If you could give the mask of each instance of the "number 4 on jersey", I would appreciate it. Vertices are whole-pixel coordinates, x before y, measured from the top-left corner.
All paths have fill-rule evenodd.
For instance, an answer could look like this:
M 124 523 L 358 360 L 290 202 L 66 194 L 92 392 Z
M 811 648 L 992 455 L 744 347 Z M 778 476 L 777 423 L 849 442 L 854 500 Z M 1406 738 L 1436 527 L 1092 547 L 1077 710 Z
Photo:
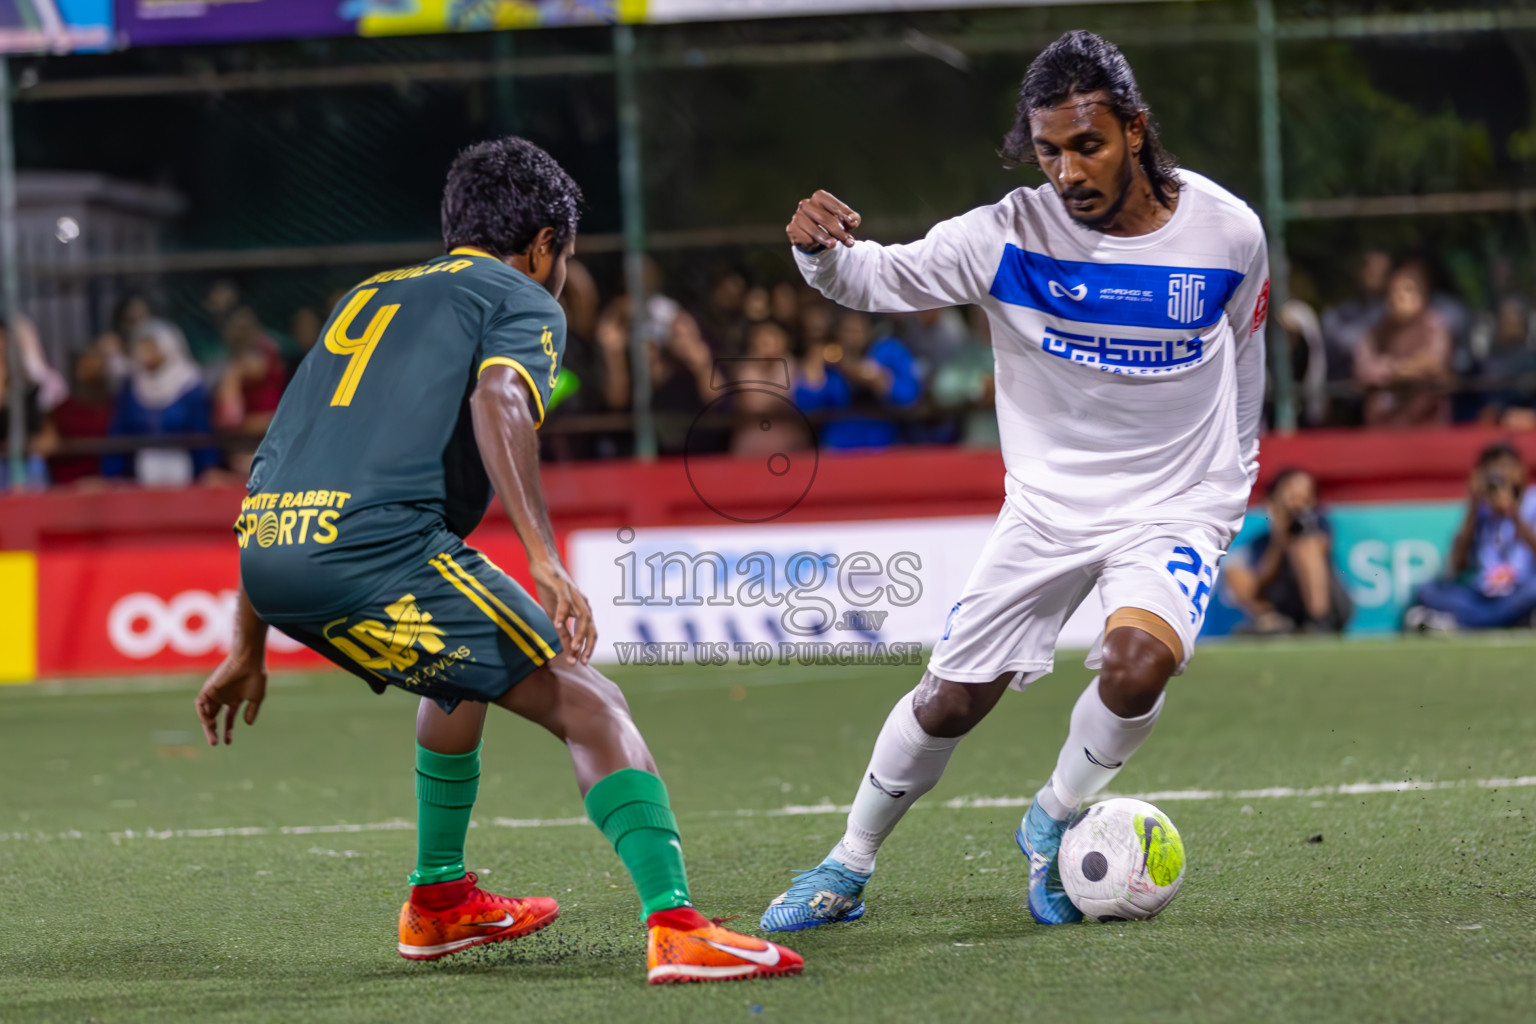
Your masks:
M 355 293 L 328 329 L 324 341 L 327 350 L 338 355 L 349 356 L 349 360 L 330 403 L 332 407 L 350 405 L 361 378 L 376 346 L 400 306 L 394 303 L 379 308 L 360 337 L 350 337 L 348 331 L 353 321 L 379 289 L 364 289 Z

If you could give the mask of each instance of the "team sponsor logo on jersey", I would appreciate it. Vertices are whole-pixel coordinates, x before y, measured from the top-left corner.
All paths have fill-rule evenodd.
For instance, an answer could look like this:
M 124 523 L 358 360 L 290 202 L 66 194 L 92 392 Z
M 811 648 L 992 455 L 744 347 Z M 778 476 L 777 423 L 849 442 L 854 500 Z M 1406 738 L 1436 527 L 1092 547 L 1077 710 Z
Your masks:
M 1245 276 L 1241 272 L 1217 267 L 1197 267 L 1060 260 L 1010 244 L 1005 247 L 989 293 L 999 301 L 1037 310 L 1065 321 L 1088 324 L 1160 330 L 1201 329 L 1219 323 L 1224 308 Z M 1075 282 L 1070 288 L 1061 282 Z
M 1259 332 L 1263 327 L 1267 318 L 1270 294 L 1270 280 L 1266 279 L 1256 304 L 1254 315 L 1250 331 L 1251 334 Z
M 1169 318 L 1183 324 L 1194 322 L 1203 316 L 1205 309 L 1204 293 L 1206 286 L 1206 280 L 1204 274 L 1174 273 L 1169 278 L 1167 311 Z
M 417 647 L 429 654 L 439 654 L 446 646 L 440 638 L 445 635 L 442 629 L 431 624 L 433 617 L 418 604 L 413 594 L 408 594 L 384 608 L 389 623 L 367 618 L 348 626 L 343 633 L 336 629 L 346 623 L 346 616 L 326 624 L 323 634 L 336 648 L 361 667 L 372 670 L 390 669 L 402 671 L 415 665 L 419 657 Z
M 1176 340 L 1130 339 L 1078 334 L 1048 328 L 1042 335 L 1042 350 L 1049 354 L 1106 372 L 1131 375 L 1149 375 L 1163 373 L 1202 362 L 1206 354 L 1204 339 L 1199 336 Z
M 348 492 L 329 490 L 311 490 L 291 492 L 274 492 L 252 495 L 242 500 L 242 511 L 234 526 L 240 548 L 249 547 L 253 538 L 261 548 L 314 542 L 323 545 L 333 543 L 338 535 L 336 524 L 347 500 L 353 496 Z

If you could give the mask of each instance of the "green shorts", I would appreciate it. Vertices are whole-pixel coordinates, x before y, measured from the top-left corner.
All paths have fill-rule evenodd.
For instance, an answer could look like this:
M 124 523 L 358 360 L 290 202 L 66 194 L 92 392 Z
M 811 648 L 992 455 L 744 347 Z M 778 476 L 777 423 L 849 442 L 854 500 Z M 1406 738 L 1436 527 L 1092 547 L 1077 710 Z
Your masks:
M 367 682 L 379 694 L 391 685 L 433 700 L 449 713 L 462 701 L 494 702 L 530 673 L 552 660 L 561 649 L 553 624 L 542 609 L 520 585 L 477 551 L 454 538 L 443 538 L 446 550 L 426 558 L 419 569 L 393 575 L 377 595 L 354 612 L 311 621 L 277 621 L 275 627 Z

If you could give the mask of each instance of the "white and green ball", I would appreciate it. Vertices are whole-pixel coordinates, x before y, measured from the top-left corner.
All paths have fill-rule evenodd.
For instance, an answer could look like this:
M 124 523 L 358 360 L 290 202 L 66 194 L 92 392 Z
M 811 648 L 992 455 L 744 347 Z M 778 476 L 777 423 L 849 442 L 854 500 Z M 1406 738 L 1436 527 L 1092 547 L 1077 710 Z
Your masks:
M 1182 882 L 1185 860 L 1182 838 L 1167 815 L 1149 803 L 1127 798 L 1113 798 L 1094 804 L 1076 815 L 1065 833 L 1059 852 L 1059 871 L 1068 896 L 1086 917 L 1101 921 L 1146 919 L 1155 916 L 1176 896 Z

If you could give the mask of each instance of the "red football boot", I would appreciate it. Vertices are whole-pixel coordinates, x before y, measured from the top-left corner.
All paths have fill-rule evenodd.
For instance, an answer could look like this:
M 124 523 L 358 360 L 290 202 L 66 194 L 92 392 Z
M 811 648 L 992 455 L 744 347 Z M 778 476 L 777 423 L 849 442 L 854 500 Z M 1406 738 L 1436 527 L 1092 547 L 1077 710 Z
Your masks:
M 480 889 L 475 875 L 471 873 L 454 881 L 412 887 L 411 899 L 403 905 L 400 916 L 398 952 L 405 958 L 416 960 L 432 960 L 476 946 L 521 937 L 542 929 L 557 919 L 560 910 L 554 899 L 542 897 L 520 898 L 506 897 Z
M 687 907 L 653 913 L 648 920 L 648 981 L 653 984 L 734 980 L 799 974 L 803 967 L 803 958 L 786 947 L 730 931 Z

